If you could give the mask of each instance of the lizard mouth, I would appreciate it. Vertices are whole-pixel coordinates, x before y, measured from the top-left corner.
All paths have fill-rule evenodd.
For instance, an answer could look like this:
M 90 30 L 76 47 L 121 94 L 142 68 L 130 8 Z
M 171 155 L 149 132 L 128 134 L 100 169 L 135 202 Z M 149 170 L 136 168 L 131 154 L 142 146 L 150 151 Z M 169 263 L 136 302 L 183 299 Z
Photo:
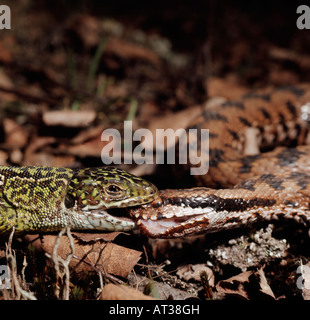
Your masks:
M 121 221 L 134 223 L 134 221 L 130 216 L 129 218 L 128 212 L 126 208 L 109 208 L 111 209 L 106 209 L 106 211 L 105 212 L 112 217 L 118 220 L 122 220 Z
M 130 231 L 136 228 L 136 223 L 126 215 L 126 210 L 120 208 L 115 209 L 104 209 L 106 210 L 99 209 L 87 211 L 84 211 L 80 218 L 81 221 L 82 229 L 88 228 L 89 229 L 107 231 Z

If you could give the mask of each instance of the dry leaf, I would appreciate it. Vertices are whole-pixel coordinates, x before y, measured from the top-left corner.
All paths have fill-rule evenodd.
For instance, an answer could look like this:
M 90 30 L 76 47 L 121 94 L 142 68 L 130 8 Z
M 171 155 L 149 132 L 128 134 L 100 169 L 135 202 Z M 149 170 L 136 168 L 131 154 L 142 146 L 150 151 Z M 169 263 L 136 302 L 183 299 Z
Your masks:
M 74 239 L 75 255 L 79 258 L 70 260 L 70 267 L 75 269 L 76 272 L 86 271 L 93 271 L 95 266 L 101 268 L 109 273 L 126 278 L 136 264 L 140 259 L 142 253 L 138 251 L 120 246 L 112 243 L 107 243 L 101 240 L 92 241 L 91 243 L 84 243 L 77 239 Z M 47 253 L 51 254 L 53 250 L 57 236 L 51 235 L 46 235 L 42 237 L 42 249 Z M 71 251 L 69 240 L 67 236 L 62 236 L 57 253 L 64 259 Z
M 217 291 L 228 295 L 232 295 L 249 300 L 256 299 L 276 299 L 270 287 L 267 282 L 262 267 L 256 271 L 248 271 L 241 273 L 226 280 L 219 281 L 216 286 Z
M 110 242 L 114 240 L 119 234 L 124 234 L 128 235 L 129 234 L 123 232 L 119 232 L 99 233 L 92 233 L 72 232 L 72 235 L 79 240 L 87 243 L 95 241 L 99 241 L 102 240 L 106 242 Z
M 14 49 L 16 46 L 16 40 L 12 33 L 7 34 L 9 35 L 3 36 L 2 36 L 0 44 L 0 61 L 5 64 L 11 64 L 14 58 Z
M 150 132 L 145 135 L 145 139 L 141 144 L 145 149 L 150 149 L 151 145 L 154 149 L 156 145 L 156 140 L 161 141 L 165 141 L 164 137 L 166 133 L 162 130 L 160 131 L 157 129 L 172 129 L 174 133 L 179 129 L 188 127 L 193 120 L 200 114 L 202 110 L 200 106 L 193 106 L 191 108 L 167 115 L 153 119 L 149 125 L 148 129 Z M 178 139 L 175 140 L 172 135 L 171 137 L 174 139 L 167 139 L 167 143 L 163 143 L 165 144 L 159 146 L 164 147 L 165 150 L 175 145 L 175 144 Z
M 108 141 L 102 141 L 102 139 L 105 139 L 105 134 L 103 131 L 103 127 L 100 126 L 95 128 L 83 131 L 80 134 L 70 141 L 70 146 L 66 143 L 60 144 L 57 149 L 68 154 L 75 155 L 81 157 L 85 157 L 89 156 L 100 157 L 103 149 L 107 144 L 113 144 L 113 148 L 117 148 L 117 138 L 113 139 L 112 142 Z M 110 139 L 110 136 L 107 136 L 107 140 Z
M 154 298 L 143 294 L 143 293 L 132 288 L 124 285 L 120 285 L 108 284 L 103 288 L 102 294 L 101 292 L 100 299 L 103 300 L 154 300 Z
M 0 165 L 7 165 L 8 156 L 7 152 L 0 150 Z
M 23 160 L 23 154 L 22 150 L 18 148 L 19 149 L 13 149 L 10 154 L 10 162 L 12 162 L 12 163 L 21 165 L 21 164 Z
M 68 155 L 53 155 L 47 152 L 39 152 L 41 153 L 30 154 L 32 155 L 28 154 L 26 155 L 22 165 L 28 165 L 32 166 L 39 165 L 47 166 L 60 167 L 71 167 L 76 163 L 76 159 L 72 156 Z
M 11 146 L 15 148 L 21 148 L 25 146 L 26 146 L 28 139 L 28 132 L 21 126 L 13 120 L 8 118 L 4 118 L 6 119 L 3 119 L 3 125 L 5 136 L 5 143 L 9 146 Z
M 34 136 L 32 138 L 25 151 L 25 158 L 27 158 L 28 157 L 30 161 L 32 155 L 40 149 L 46 146 L 54 143 L 58 141 L 57 140 L 55 137 L 47 136 L 40 137 Z
M 131 59 L 134 60 L 141 60 L 146 61 L 157 66 L 159 66 L 161 62 L 160 59 L 155 52 L 142 46 L 137 44 L 131 43 L 122 39 L 117 38 L 113 37 L 110 37 L 106 45 L 105 49 L 105 53 L 111 53 L 125 60 Z
M 199 254 L 205 247 L 205 235 L 197 235 L 199 236 L 194 236 L 182 238 L 168 239 L 149 239 L 149 244 L 152 251 L 152 255 L 156 260 L 171 259 L 172 257 L 172 253 L 175 255 L 183 254 L 188 251 L 193 254 L 194 253 Z
M 7 257 L 6 256 L 5 250 L 0 249 L 0 259 Z
M 142 253 L 138 251 L 126 248 L 112 243 L 108 243 L 105 248 L 102 258 L 102 263 L 106 271 L 113 274 L 121 276 L 126 278 L 136 264 L 140 259 Z
M 215 278 L 212 269 L 211 269 L 204 264 L 196 264 L 194 265 L 188 265 L 179 267 L 177 273 L 176 273 L 180 278 L 185 280 L 188 281 L 192 280 L 197 281 L 201 281 L 201 280 L 200 276 L 201 272 L 206 272 L 208 278 L 209 286 L 214 287 Z
M 100 157 L 103 147 L 107 145 L 109 143 L 105 141 L 101 141 L 101 134 L 99 138 L 99 136 L 93 139 L 81 144 L 77 145 L 69 146 L 65 144 L 63 144 L 59 145 L 58 150 L 60 150 L 69 154 L 74 155 L 81 157 L 85 157 L 89 156 Z
M 191 290 L 189 285 L 186 290 L 183 286 L 182 289 L 176 288 L 174 286 L 168 279 L 163 278 L 159 281 L 152 280 L 143 276 L 139 274 L 133 274 L 131 273 L 128 278 L 129 283 L 132 287 L 136 287 L 139 291 L 144 292 L 149 292 L 149 294 L 160 300 L 182 300 L 194 298 L 197 298 L 196 291 L 195 289 Z M 166 283 L 167 280 L 170 283 Z
M 2 70 L 1 69 L 0 76 L 0 87 L 4 88 L 5 89 L 14 89 L 14 85 L 13 83 L 7 74 Z M 3 104 L 6 102 L 15 101 L 16 99 L 16 98 L 15 94 L 1 91 L 0 94 L 0 99 Z M 0 62 L 1 60 L 2 46 L 0 42 Z
M 69 167 L 73 166 L 76 160 L 74 156 L 70 155 L 59 155 L 61 154 L 54 155 L 49 152 L 41 151 L 47 149 L 53 144 L 57 142 L 57 138 L 50 136 L 41 136 L 43 137 L 34 136 L 28 145 L 25 151 L 23 165 L 45 165 L 59 167 Z
M 43 113 L 42 118 L 44 123 L 49 126 L 54 126 L 77 127 L 86 127 L 90 125 L 94 121 L 96 117 L 96 112 L 93 110 L 80 110 L 76 111 L 68 110 L 55 110 L 53 111 L 47 111 Z
M 80 144 L 97 137 L 101 136 L 104 130 L 104 126 L 100 125 L 99 126 L 88 128 L 83 130 L 70 140 L 70 143 L 75 144 Z
M 269 50 L 269 54 L 271 58 L 286 61 L 291 61 L 299 65 L 301 69 L 309 69 L 310 67 L 310 59 L 308 55 L 306 55 L 300 54 L 292 50 L 284 48 L 278 47 L 271 47 Z
M 156 297 L 161 300 L 183 300 L 191 298 L 195 298 L 194 297 L 191 293 L 187 292 L 187 291 L 172 287 L 170 284 L 168 284 L 160 282 L 152 282 L 155 287 Z
M 145 164 L 138 165 L 138 166 L 132 169 L 128 170 L 131 174 L 135 175 L 141 177 L 139 176 L 144 176 L 151 175 L 155 174 L 157 166 L 154 162 L 154 164 L 149 164 L 145 163 Z

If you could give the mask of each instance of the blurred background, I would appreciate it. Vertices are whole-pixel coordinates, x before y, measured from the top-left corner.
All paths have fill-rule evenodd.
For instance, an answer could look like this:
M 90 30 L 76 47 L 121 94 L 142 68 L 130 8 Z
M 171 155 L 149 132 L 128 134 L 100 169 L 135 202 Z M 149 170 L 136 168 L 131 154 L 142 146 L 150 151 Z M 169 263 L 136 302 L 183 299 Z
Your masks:
M 106 142 L 100 140 L 104 128 L 115 128 L 123 130 L 123 120 L 133 120 L 134 129 L 141 127 L 148 128 L 154 121 L 201 104 L 211 97 L 219 96 L 235 100 L 249 90 L 268 87 L 292 85 L 309 80 L 310 58 L 308 54 L 310 43 L 308 30 L 299 30 L 296 26 L 298 2 L 293 1 L 233 1 L 160 1 L 145 3 L 141 1 L 54 1 L 8 0 L 5 4 L 11 7 L 11 30 L 0 30 L 0 164 L 21 165 L 46 165 L 76 167 L 102 165 L 101 151 Z

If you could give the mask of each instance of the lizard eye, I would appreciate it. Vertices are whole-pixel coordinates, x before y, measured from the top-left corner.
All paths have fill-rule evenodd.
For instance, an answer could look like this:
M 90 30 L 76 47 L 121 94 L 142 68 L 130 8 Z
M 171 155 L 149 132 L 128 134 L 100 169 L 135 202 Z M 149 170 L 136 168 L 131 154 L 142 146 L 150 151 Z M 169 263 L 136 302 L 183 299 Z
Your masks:
M 105 190 L 108 195 L 115 196 L 121 195 L 123 192 L 123 191 L 119 186 L 112 184 L 110 185 L 105 188 Z
M 120 188 L 119 187 L 114 185 L 110 185 L 107 189 L 108 191 L 114 193 L 112 192 L 116 192 L 120 191 Z

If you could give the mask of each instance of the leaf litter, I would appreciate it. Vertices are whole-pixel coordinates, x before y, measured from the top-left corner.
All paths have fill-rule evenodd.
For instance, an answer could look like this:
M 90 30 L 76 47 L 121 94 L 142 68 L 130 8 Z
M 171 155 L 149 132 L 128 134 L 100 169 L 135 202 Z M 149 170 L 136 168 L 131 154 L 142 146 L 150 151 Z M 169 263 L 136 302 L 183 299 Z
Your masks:
M 307 50 L 303 52 L 304 37 L 299 34 L 286 38 L 291 47 L 287 48 L 270 43 L 260 31 L 277 19 L 273 19 L 259 28 L 247 28 L 254 23 L 230 5 L 220 13 L 223 23 L 234 16 L 238 22 L 222 41 L 223 26 L 218 24 L 214 33 L 220 32 L 222 36 L 214 37 L 214 53 L 211 67 L 194 56 L 195 47 L 201 40 L 196 31 L 200 18 L 178 22 L 174 31 L 181 30 L 181 42 L 159 35 L 163 30 L 156 26 L 157 33 L 144 31 L 125 22 L 89 14 L 68 14 L 52 33 L 49 26 L 56 24 L 51 10 L 28 9 L 26 3 L 16 3 L 22 17 L 18 32 L 0 32 L 0 95 L 1 117 L 0 140 L 0 165 L 39 165 L 62 166 L 71 168 L 102 165 L 101 151 L 106 142 L 100 140 L 103 129 L 112 127 L 121 131 L 123 122 L 128 116 L 133 117 L 135 128 L 147 128 L 154 132 L 158 126 L 175 128 L 189 125 L 201 110 L 223 99 L 236 100 L 254 88 L 294 84 L 309 80 L 309 61 Z M 308 283 L 307 262 L 301 262 L 300 255 L 308 257 L 307 232 L 294 226 L 296 233 L 284 232 L 278 237 L 270 234 L 281 233 L 281 228 L 262 230 L 242 236 L 228 233 L 231 239 L 211 236 L 165 241 L 152 241 L 138 235 L 77 233 L 72 233 L 72 242 L 65 234 L 59 239 L 57 254 L 64 261 L 70 257 L 70 283 L 66 283 L 70 291 L 70 298 L 82 299 L 97 298 L 106 299 L 147 298 L 121 284 L 125 283 L 159 299 L 222 299 L 226 297 L 246 299 L 310 298 L 306 288 L 296 288 L 296 278 Z M 34 241 L 30 236 L 14 241 L 17 262 L 26 258 L 28 266 L 23 269 L 29 282 L 23 289 L 35 291 L 39 298 L 46 299 L 53 297 L 47 292 L 54 286 L 55 275 L 48 266 L 46 253 L 51 256 L 57 240 L 57 235 L 43 235 Z M 171 182 L 180 187 L 166 172 L 157 174 L 157 167 L 123 166 L 128 170 L 151 176 L 162 187 Z M 5 241 L 0 241 L 0 264 L 5 263 Z M 297 274 L 296 269 L 304 265 L 301 274 Z M 167 14 L 173 20 L 175 9 Z M 98 286 L 103 290 L 101 294 L 96 292 Z M 144 146 L 151 145 L 146 138 Z M 208 75 L 202 73 L 210 67 Z

